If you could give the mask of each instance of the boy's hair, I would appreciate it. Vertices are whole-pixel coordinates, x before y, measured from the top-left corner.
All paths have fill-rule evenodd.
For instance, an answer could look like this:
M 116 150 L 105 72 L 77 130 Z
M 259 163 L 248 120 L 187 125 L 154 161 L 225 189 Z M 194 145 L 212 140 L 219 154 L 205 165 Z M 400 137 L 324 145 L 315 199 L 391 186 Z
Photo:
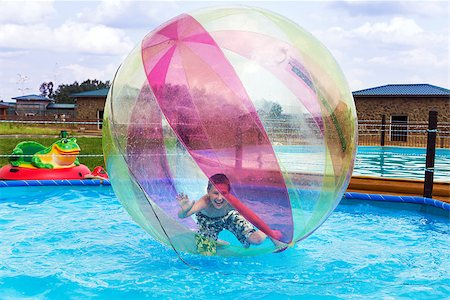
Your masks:
M 225 184 L 228 186 L 228 190 L 231 190 L 231 185 L 229 180 L 226 175 L 222 174 L 215 174 L 209 178 L 207 189 L 208 193 L 210 191 L 214 183 L 215 184 Z

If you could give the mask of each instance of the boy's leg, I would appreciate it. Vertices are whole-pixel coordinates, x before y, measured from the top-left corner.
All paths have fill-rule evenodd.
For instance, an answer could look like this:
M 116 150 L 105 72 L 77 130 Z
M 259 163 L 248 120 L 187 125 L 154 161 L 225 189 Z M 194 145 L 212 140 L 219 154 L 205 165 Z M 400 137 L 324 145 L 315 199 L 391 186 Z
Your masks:
M 247 248 L 252 244 L 260 244 L 266 239 L 266 235 L 260 231 L 255 229 L 252 224 L 245 219 L 239 212 L 233 210 L 227 215 L 226 226 L 225 228 L 234 234 L 244 247 Z
M 260 230 L 255 229 L 252 224 L 236 211 L 230 211 L 226 224 L 226 229 L 232 232 L 238 239 L 242 243 L 244 247 L 249 247 L 250 244 L 258 245 L 264 242 L 267 237 L 267 235 Z M 270 237 L 270 239 L 276 248 L 282 251 L 286 249 L 287 245 L 274 239 Z

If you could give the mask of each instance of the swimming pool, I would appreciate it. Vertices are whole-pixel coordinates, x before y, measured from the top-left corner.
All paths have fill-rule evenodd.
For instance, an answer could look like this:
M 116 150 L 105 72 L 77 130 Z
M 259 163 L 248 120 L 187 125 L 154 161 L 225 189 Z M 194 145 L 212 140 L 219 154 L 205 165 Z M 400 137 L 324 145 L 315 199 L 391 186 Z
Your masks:
M 426 149 L 422 148 L 394 147 L 368 146 L 359 146 L 358 148 L 353 175 L 364 175 L 380 177 L 414 179 L 424 179 L 426 155 Z M 450 181 L 450 149 L 436 149 L 435 158 L 435 163 L 434 180 L 439 181 Z
M 434 207 L 418 205 L 344 200 L 326 222 L 311 236 L 291 249 L 281 253 L 249 258 L 225 258 L 182 255 L 194 269 L 182 263 L 173 251 L 155 242 L 131 220 L 118 201 L 109 186 L 81 187 L 48 187 L 9 187 L 0 189 L 0 299 L 31 298 L 35 299 L 84 298 L 130 299 L 143 298 L 190 298 L 227 299 L 236 297 L 262 299 L 290 298 L 355 298 L 374 299 L 403 297 L 409 299 L 441 299 L 449 296 L 450 243 L 449 212 Z
M 393 147 L 389 146 L 382 147 L 380 146 L 358 146 L 353 173 L 353 175 L 361 175 L 391 178 L 418 179 L 423 180 L 425 172 L 426 148 Z M 310 146 L 306 147 L 298 146 L 275 146 L 276 153 L 280 160 L 290 172 L 316 172 L 321 173 L 324 166 L 323 149 Z M 436 181 L 450 181 L 450 149 L 436 149 L 434 179 Z

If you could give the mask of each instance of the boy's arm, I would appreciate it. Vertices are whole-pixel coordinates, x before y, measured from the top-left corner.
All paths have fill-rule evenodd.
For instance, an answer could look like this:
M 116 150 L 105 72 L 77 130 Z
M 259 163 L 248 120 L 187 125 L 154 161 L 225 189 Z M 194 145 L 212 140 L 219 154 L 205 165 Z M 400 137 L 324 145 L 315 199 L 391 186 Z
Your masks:
M 183 194 L 177 196 L 177 200 L 180 204 L 181 208 L 178 213 L 178 217 L 181 218 L 185 218 L 190 216 L 198 212 L 204 208 L 206 207 L 206 196 L 204 196 L 196 202 L 194 201 L 191 202 L 187 196 Z

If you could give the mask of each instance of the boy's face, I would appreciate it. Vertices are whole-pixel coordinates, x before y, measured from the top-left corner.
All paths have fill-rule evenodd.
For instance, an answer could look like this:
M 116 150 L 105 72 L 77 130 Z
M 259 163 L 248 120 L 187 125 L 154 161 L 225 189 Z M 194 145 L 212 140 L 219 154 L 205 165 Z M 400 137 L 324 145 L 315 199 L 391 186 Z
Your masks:
M 211 202 L 215 208 L 219 209 L 223 207 L 227 202 L 225 198 L 225 197 L 229 192 L 228 185 L 226 184 L 216 184 L 216 186 L 213 185 L 209 191 L 208 190 L 208 195 Z

